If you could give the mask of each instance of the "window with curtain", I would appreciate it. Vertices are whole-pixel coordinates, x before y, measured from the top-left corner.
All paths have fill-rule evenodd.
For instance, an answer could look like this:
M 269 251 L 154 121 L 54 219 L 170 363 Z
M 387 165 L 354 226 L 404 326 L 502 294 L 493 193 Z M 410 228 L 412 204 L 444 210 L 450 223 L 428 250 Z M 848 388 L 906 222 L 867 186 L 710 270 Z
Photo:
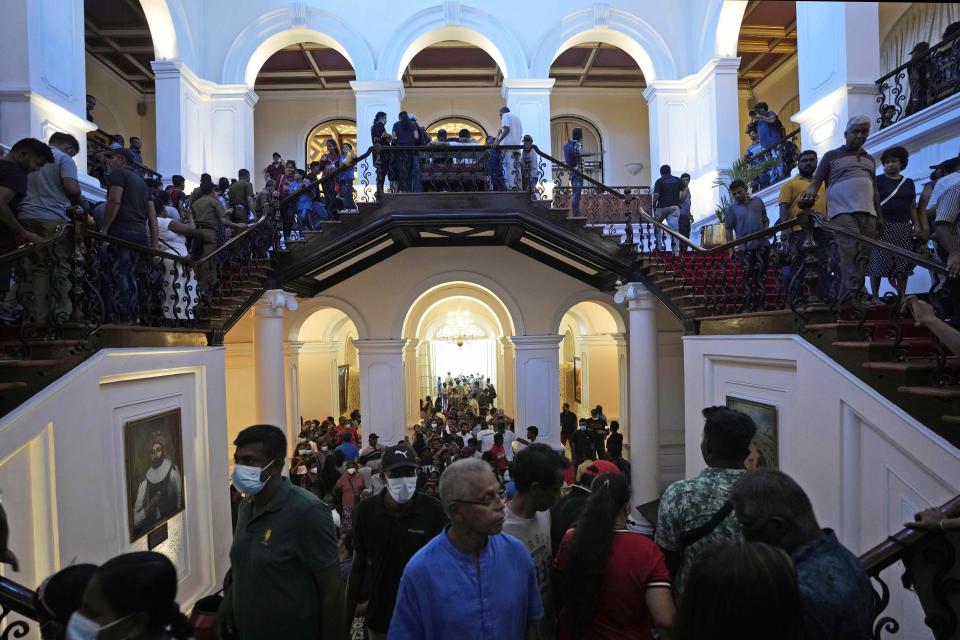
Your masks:
M 559 160 L 563 160 L 563 147 L 571 138 L 573 128 L 580 127 L 583 131 L 583 152 L 601 154 L 584 159 L 584 173 L 597 181 L 603 182 L 603 159 L 602 155 L 603 147 L 602 139 L 596 126 L 587 120 L 577 116 L 565 115 L 551 118 L 551 155 Z
M 960 3 L 943 2 L 945 3 L 914 3 L 899 19 L 881 43 L 880 54 L 881 71 L 884 75 L 899 66 L 908 62 L 910 57 L 910 52 L 917 43 L 925 41 L 932 46 L 940 42 L 944 31 L 949 24 L 960 20 Z

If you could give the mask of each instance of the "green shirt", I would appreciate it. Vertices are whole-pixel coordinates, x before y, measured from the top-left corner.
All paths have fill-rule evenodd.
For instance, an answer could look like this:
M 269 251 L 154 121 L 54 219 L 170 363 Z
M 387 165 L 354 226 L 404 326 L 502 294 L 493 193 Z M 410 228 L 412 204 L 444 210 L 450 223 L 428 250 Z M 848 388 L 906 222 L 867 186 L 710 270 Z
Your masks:
M 746 473 L 745 469 L 731 469 L 707 467 L 695 478 L 677 481 L 668 487 L 661 499 L 654 541 L 664 550 L 683 553 L 681 565 L 672 581 L 675 598 L 678 602 L 688 574 L 695 558 L 704 548 L 717 543 L 739 540 L 742 535 L 735 515 L 732 511 L 710 533 L 684 549 L 679 541 L 682 535 L 708 522 L 724 505 L 735 482 Z
M 196 226 L 200 229 L 209 229 L 216 230 L 220 227 L 220 219 L 226 215 L 222 206 L 216 199 L 209 195 L 198 198 L 191 205 L 191 209 Z
M 246 180 L 237 180 L 227 189 L 228 202 L 231 206 L 238 205 L 248 206 L 248 199 L 254 196 L 253 186 Z
M 245 498 L 239 506 L 237 525 L 230 553 L 233 581 L 231 589 L 235 623 L 240 640 L 317 640 L 320 633 L 320 595 L 318 575 L 338 562 L 338 542 L 330 509 L 314 495 L 290 484 L 289 479 L 283 478 L 281 487 L 262 513 L 255 516 L 252 497 Z

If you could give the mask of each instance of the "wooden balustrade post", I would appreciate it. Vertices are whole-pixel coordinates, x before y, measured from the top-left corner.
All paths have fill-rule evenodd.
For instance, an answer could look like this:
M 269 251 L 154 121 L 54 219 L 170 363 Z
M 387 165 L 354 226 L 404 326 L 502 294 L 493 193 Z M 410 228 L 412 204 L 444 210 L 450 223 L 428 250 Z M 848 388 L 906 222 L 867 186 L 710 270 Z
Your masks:
M 72 309 L 69 321 L 78 324 L 83 322 L 82 303 L 84 297 L 83 284 L 85 272 L 84 238 L 87 227 L 87 215 L 83 208 L 76 206 L 66 209 L 71 220 L 72 230 L 71 281 L 70 297 L 72 302 Z

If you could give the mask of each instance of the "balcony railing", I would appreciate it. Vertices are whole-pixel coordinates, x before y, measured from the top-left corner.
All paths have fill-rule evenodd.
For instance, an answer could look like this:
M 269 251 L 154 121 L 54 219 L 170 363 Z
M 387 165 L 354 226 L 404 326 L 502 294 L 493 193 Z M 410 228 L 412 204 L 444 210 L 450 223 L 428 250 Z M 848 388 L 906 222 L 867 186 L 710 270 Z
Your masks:
M 771 164 L 770 168 L 759 174 L 751 183 L 751 191 L 755 193 L 771 185 L 786 179 L 796 165 L 799 158 L 800 148 L 800 128 L 788 133 L 782 140 L 765 148 L 754 154 L 747 153 L 745 160 L 753 165 Z
M 957 93 L 960 88 L 960 33 L 932 46 L 926 51 L 912 56 L 910 61 L 896 68 L 876 81 L 879 95 L 877 99 L 879 128 L 883 129 Z
M 105 162 L 104 155 L 111 150 L 110 146 L 92 137 L 88 136 L 87 143 L 87 160 L 88 174 L 97 178 L 100 182 L 102 187 L 106 188 L 106 181 L 109 171 Z M 162 179 L 162 175 L 156 171 L 138 162 L 134 162 L 130 168 L 136 173 L 146 180 L 155 182 L 159 184 Z

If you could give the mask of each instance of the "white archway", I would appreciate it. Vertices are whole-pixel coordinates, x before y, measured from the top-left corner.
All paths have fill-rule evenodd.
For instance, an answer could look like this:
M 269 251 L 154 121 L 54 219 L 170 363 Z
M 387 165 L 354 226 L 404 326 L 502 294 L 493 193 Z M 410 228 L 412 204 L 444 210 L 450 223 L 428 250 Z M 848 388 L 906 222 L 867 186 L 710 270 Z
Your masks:
M 476 8 L 460 5 L 454 15 L 449 15 L 446 5 L 436 5 L 415 14 L 400 24 L 390 38 L 377 66 L 379 80 L 398 80 L 409 62 L 420 50 L 443 41 L 454 40 L 465 42 L 483 49 L 496 61 L 505 78 L 524 77 L 527 69 L 523 46 L 510 29 L 493 16 Z
M 716 21 L 706 20 L 704 24 L 706 30 L 713 26 L 715 30 L 713 34 L 706 32 L 703 36 L 704 50 L 713 41 L 713 48 L 712 55 L 718 57 L 736 57 L 739 35 L 744 14 L 748 4 L 747 0 L 721 0 L 720 5 L 714 9 L 717 15 Z M 704 51 L 704 55 L 711 52 Z M 708 54 L 703 57 L 710 57 Z
M 615 324 L 617 333 L 625 333 L 627 329 L 627 323 L 624 309 L 622 305 L 618 305 L 613 302 L 613 296 L 596 290 L 584 290 L 576 293 L 567 298 L 555 311 L 551 323 L 551 332 L 562 333 L 561 328 L 564 316 L 580 303 L 585 302 L 595 303 L 607 311 Z
M 299 341 L 301 328 L 308 318 L 321 309 L 328 308 L 340 310 L 356 327 L 358 339 L 366 339 L 370 337 L 366 322 L 361 313 L 352 305 L 346 301 L 332 296 L 319 295 L 306 299 L 298 299 L 299 306 L 296 311 L 288 312 L 288 320 L 286 324 L 287 340 L 292 341 Z
M 312 7 L 301 7 L 302 11 L 294 11 L 294 7 L 267 12 L 249 24 L 235 39 L 226 56 L 221 78 L 224 84 L 244 84 L 252 88 L 259 70 L 270 55 L 286 46 L 302 42 L 314 42 L 335 49 L 351 63 L 358 79 L 371 78 L 374 73 L 373 55 L 365 39 L 335 14 Z
M 188 22 L 180 4 L 171 0 L 140 0 L 140 4 L 146 18 L 154 47 L 154 56 L 156 60 L 173 59 L 182 59 L 190 65 L 194 64 L 194 45 Z
M 673 55 L 668 44 L 653 27 L 636 16 L 620 11 L 610 13 L 607 24 L 600 26 L 596 25 L 592 8 L 571 13 L 561 19 L 538 44 L 531 62 L 530 77 L 548 77 L 551 65 L 560 53 L 573 46 L 589 42 L 600 42 L 621 48 L 636 61 L 648 83 L 658 80 L 678 78 L 678 69 Z

